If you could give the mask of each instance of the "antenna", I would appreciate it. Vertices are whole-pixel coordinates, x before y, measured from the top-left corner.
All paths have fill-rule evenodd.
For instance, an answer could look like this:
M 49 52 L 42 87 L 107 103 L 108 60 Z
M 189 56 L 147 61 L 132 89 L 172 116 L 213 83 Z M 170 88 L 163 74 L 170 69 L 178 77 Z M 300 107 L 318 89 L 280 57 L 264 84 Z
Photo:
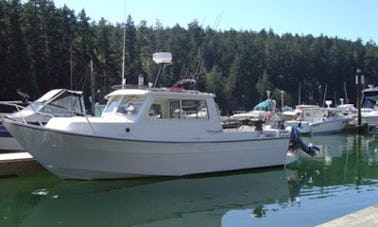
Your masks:
M 125 23 L 123 36 L 123 40 L 122 57 L 122 89 L 124 89 L 126 84 L 125 71 L 125 51 L 126 35 L 127 20 L 126 17 L 126 7 L 127 9 L 126 0 L 125 2 Z

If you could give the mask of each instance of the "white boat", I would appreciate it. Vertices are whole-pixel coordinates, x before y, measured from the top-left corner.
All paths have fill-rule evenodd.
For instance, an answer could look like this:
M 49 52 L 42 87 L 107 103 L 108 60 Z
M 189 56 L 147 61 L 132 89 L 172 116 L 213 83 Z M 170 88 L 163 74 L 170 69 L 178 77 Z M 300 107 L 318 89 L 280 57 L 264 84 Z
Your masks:
M 294 110 L 284 111 L 283 111 L 281 115 L 284 122 L 285 127 L 297 127 L 298 131 L 302 134 L 310 134 L 311 132 L 310 122 L 304 117 L 303 112 L 304 109 L 314 108 L 318 108 L 320 106 L 312 105 L 297 105 Z
M 0 114 L 16 121 L 20 121 L 31 124 L 37 124 L 42 125 L 46 124 L 49 119 L 56 116 L 61 117 L 70 117 L 85 114 L 85 107 L 81 91 L 73 91 L 65 89 L 54 89 L 46 93 L 38 99 L 32 102 L 27 102 L 26 108 L 21 101 L 1 101 L 0 104 L 3 106 L 12 107 L 12 110 L 18 110 L 12 113 L 4 113 Z M 19 151 L 23 150 L 22 146 L 9 133 L 4 127 L 0 117 L 0 150 Z
M 296 106 L 295 110 L 291 112 L 287 113 L 283 113 L 284 119 L 289 119 L 284 121 L 285 126 L 297 126 L 298 130 L 301 134 L 312 134 L 310 135 L 318 134 L 335 133 L 343 131 L 352 117 L 343 114 L 342 109 L 336 108 L 331 108 L 332 101 L 328 100 L 325 102 L 328 106 L 327 108 L 323 108 L 315 105 L 300 105 Z M 296 119 L 289 118 L 292 116 L 296 116 Z
M 213 94 L 185 90 L 178 92 L 167 89 L 119 89 L 106 96 L 108 102 L 101 117 L 54 117 L 44 126 L 30 124 L 5 118 L 4 125 L 26 150 L 30 152 L 44 167 L 62 178 L 94 179 L 99 178 L 120 178 L 144 176 L 178 176 L 201 173 L 284 165 L 289 141 L 289 132 L 276 129 L 262 131 L 239 131 L 235 129 L 226 130 L 222 128 Z M 207 115 L 199 112 L 204 105 L 206 105 Z
M 276 101 L 270 98 L 270 92 L 268 89 L 267 94 L 267 98 L 266 100 L 259 103 L 251 110 L 247 112 L 236 113 L 230 116 L 228 120 L 234 120 L 243 121 L 247 120 L 254 121 L 262 120 L 264 121 L 268 121 L 272 118 L 275 113 L 276 115 Z
M 142 177 L 147 176 L 179 176 L 204 173 L 285 165 L 289 141 L 289 130 L 271 129 L 260 131 L 243 131 L 236 129 L 223 129 L 213 94 L 179 88 L 153 88 L 141 89 L 126 88 L 116 90 L 105 97 L 108 101 L 101 117 L 78 116 L 74 117 L 55 117 L 50 119 L 45 126 L 30 124 L 5 118 L 4 125 L 26 150 L 48 170 L 62 178 L 88 179 Z
M 378 124 L 378 87 L 370 86 L 369 84 L 369 88 L 365 89 L 362 92 L 361 105 L 361 115 L 362 123 L 370 124 L 374 124 L 374 125 Z
M 85 107 L 81 91 L 74 91 L 66 89 L 54 89 L 49 91 L 39 98 L 33 102 L 29 102 L 25 108 L 21 106 L 15 106 L 20 110 L 6 116 L 14 120 L 23 121 L 34 124 L 45 124 L 50 118 L 55 117 L 70 117 L 80 115 L 82 116 L 85 115 Z M 3 102 L 2 104 L 7 104 Z
M 351 118 L 340 114 L 339 110 L 332 108 L 310 108 L 303 111 L 305 121 L 308 121 L 310 126 L 312 135 L 316 134 L 331 133 L 335 133 L 343 131 L 347 125 Z

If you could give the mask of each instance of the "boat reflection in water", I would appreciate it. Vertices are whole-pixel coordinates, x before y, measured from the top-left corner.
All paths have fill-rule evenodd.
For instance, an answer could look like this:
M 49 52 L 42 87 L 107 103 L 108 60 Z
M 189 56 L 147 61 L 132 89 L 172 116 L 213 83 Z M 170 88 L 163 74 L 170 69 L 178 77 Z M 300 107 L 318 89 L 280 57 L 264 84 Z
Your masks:
M 378 189 L 378 140 L 368 136 L 346 135 L 310 136 L 307 141 L 321 147 L 320 154 L 315 157 L 302 156 L 293 170 L 272 168 L 260 170 L 232 172 L 225 174 L 216 174 L 179 178 L 154 178 L 95 181 L 62 180 L 46 172 L 41 175 L 31 175 L 0 179 L 0 226 L 167 226 L 315 226 L 378 203 L 377 195 Z
M 258 216 L 265 204 L 280 204 L 289 202 L 298 195 L 299 189 L 290 185 L 296 186 L 296 171 L 277 169 L 269 169 L 264 171 L 244 172 L 238 172 L 230 175 L 211 175 L 207 177 L 200 177 L 173 179 L 164 179 L 158 178 L 109 181 L 62 181 L 52 188 L 34 190 L 32 194 L 36 196 L 41 196 L 41 200 L 37 204 L 28 214 L 23 221 L 24 226 L 54 226 L 58 225 L 69 226 L 128 226 L 133 225 L 186 226 L 221 226 L 222 216 L 230 210 L 251 208 Z
M 310 143 L 318 147 L 320 150 L 318 154 L 314 160 L 323 161 L 326 166 L 331 166 L 335 160 L 339 162 L 343 165 L 348 165 L 348 160 L 354 159 L 358 158 L 358 160 L 365 163 L 369 166 L 378 163 L 378 140 L 373 137 L 369 136 L 346 135 L 340 134 L 336 134 L 331 136 L 329 135 L 315 136 L 307 138 L 303 138 L 305 143 Z M 357 155 L 359 157 L 353 157 Z

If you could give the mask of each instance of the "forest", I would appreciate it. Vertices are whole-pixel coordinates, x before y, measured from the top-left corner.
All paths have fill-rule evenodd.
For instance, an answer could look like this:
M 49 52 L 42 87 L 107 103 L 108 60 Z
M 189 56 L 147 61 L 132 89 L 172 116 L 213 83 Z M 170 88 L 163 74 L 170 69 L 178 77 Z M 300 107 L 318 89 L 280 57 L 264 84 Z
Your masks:
M 125 76 L 128 84 L 136 84 L 141 73 L 144 77 L 144 81 L 153 81 L 159 67 L 152 60 L 152 54 L 156 52 L 171 52 L 173 56 L 173 64 L 166 67 L 159 81 L 160 86 L 170 86 L 180 79 L 187 78 L 198 78 L 198 90 L 215 93 L 218 104 L 224 115 L 236 110 L 250 110 L 260 101 L 266 99 L 266 90 L 271 90 L 273 98 L 279 102 L 282 91 L 285 95 L 285 104 L 292 106 L 300 103 L 321 105 L 324 98 L 337 101 L 341 98 L 346 98 L 351 103 L 355 103 L 356 93 L 355 75 L 357 68 L 361 69 L 365 79 L 364 86 L 373 85 L 378 78 L 378 48 L 374 40 L 363 43 L 361 39 L 353 41 L 336 37 L 290 34 L 276 35 L 273 30 L 223 30 L 201 26 L 198 21 L 194 21 L 183 27 L 178 24 L 172 27 L 166 27 L 158 21 L 149 26 L 145 20 L 136 25 L 130 15 L 125 22 L 113 24 L 103 19 L 97 22 L 88 17 L 84 10 L 76 13 L 67 6 L 58 9 L 51 0 L 0 0 L 0 100 L 19 100 L 17 89 L 29 94 L 32 100 L 37 98 L 49 90 L 56 88 L 65 88 L 84 91 L 86 99 L 90 94 L 90 88 L 95 87 L 96 93 L 95 102 L 104 103 L 103 96 L 112 90 L 112 86 L 121 83 L 123 53 L 125 59 Z M 91 60 L 93 64 L 94 83 L 90 81 Z

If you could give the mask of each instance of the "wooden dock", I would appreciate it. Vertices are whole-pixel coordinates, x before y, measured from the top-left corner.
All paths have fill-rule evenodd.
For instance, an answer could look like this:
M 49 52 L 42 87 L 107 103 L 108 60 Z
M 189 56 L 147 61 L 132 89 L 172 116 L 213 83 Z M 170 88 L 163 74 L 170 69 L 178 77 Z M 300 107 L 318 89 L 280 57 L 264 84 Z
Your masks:
M 34 159 L 28 152 L 17 152 L 13 153 L 0 153 L 0 176 L 9 176 L 23 174 L 28 173 L 34 171 L 43 169 L 43 167 L 37 162 Z
M 341 226 L 360 227 L 373 227 L 378 226 L 378 204 L 372 206 L 355 212 L 339 218 L 333 220 L 320 225 L 317 226 L 319 227 L 337 227 Z

